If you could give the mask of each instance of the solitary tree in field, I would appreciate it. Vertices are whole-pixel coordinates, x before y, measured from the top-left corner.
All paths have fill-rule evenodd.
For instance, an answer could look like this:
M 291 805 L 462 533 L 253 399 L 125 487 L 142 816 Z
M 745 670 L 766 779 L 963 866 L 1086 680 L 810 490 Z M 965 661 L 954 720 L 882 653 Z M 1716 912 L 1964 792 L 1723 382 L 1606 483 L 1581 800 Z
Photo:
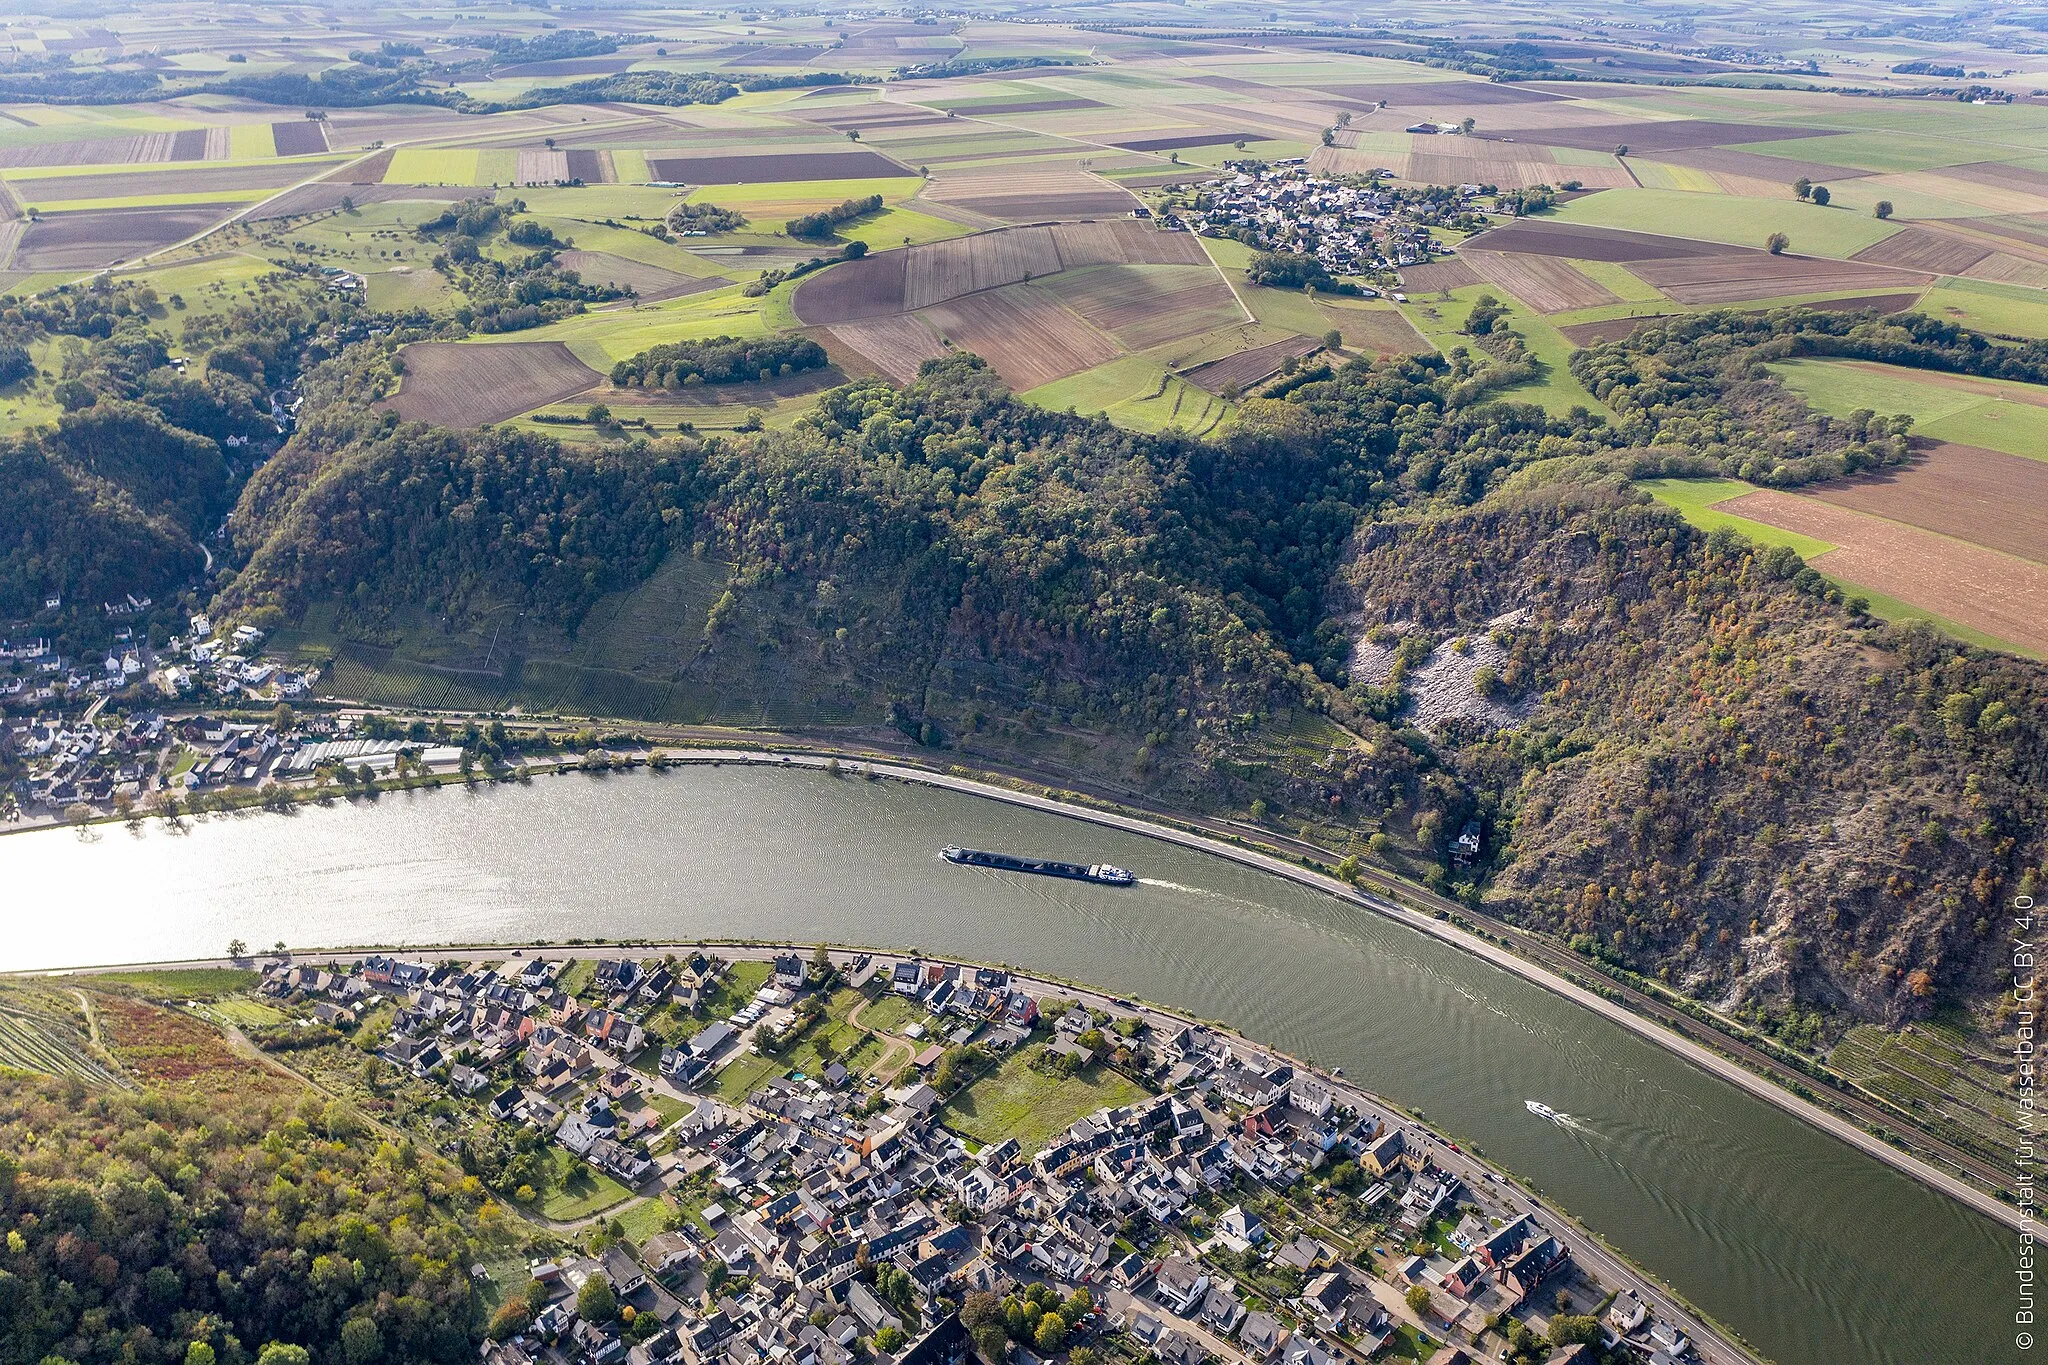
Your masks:
M 1461 120 L 1460 126 L 1461 132 L 1468 135 L 1472 133 L 1476 126 L 1476 118 L 1468 116 Z
M 245 941 L 239 938 L 233 938 L 228 945 L 227 952 L 230 959 L 238 960 L 247 956 L 247 946 Z
M 1624 143 L 1616 146 L 1613 153 L 1616 157 L 1626 157 L 1629 153 L 1629 149 L 1628 145 Z
M 1809 198 L 1812 188 L 1812 183 L 1810 179 L 1805 177 L 1801 177 L 1792 184 L 1796 197 L 1802 200 Z
M 1812 202 L 1818 206 L 1827 206 L 1831 199 L 1831 194 L 1827 187 L 1822 185 L 1817 185 L 1812 188 L 1811 195 Z
M 1874 206 L 1873 210 L 1875 217 L 1881 220 L 1888 220 L 1894 212 L 1894 206 L 1890 200 L 1879 200 Z
M 1769 234 L 1765 244 L 1769 253 L 1773 255 L 1782 255 L 1789 247 L 1791 243 L 1788 235 L 1780 231 Z

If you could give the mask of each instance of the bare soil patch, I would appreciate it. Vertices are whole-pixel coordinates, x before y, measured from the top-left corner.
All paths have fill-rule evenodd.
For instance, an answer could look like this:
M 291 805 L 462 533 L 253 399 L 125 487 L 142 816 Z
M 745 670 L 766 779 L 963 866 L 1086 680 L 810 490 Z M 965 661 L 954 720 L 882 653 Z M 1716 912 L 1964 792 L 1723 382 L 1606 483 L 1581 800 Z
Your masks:
M 2034 287 L 2048 287 L 2048 264 L 1999 251 L 1993 253 L 1964 272 L 1969 278 L 1994 282 L 2011 283 Z
M 604 55 L 518 64 L 492 69 L 492 78 L 549 77 L 582 77 L 619 74 L 629 70 L 641 57 L 630 55 Z
M 1734 144 L 1782 141 L 1830 134 L 1832 129 L 1698 120 L 1673 120 L 1669 121 L 1600 124 L 1580 127 L 1535 130 L 1530 136 L 1539 136 L 1548 145 L 1605 151 L 1626 144 L 1632 153 L 1645 155 Z M 1497 139 L 1501 134 L 1481 131 L 1472 136 Z
M 1371 83 L 1326 84 L 1315 88 L 1347 100 L 1362 102 L 1388 101 L 1393 106 L 1439 103 L 1454 103 L 1484 106 L 1549 103 L 1561 100 L 1562 96 L 1524 85 L 1478 81 Z M 1220 81 L 1210 79 L 1201 83 L 1220 85 Z
M 317 167 L 276 163 L 261 163 L 177 171 L 135 171 L 39 180 L 16 184 L 15 189 L 44 197 L 29 202 L 47 203 L 52 197 L 68 200 L 119 198 L 172 193 L 203 193 L 262 188 L 282 188 L 311 174 Z
M 562 265 L 577 272 L 586 283 L 611 283 L 633 289 L 641 300 L 654 301 L 717 288 L 732 282 L 721 276 L 693 277 L 655 265 L 600 251 L 572 250 L 559 254 Z
M 1740 256 L 1759 254 L 1745 248 L 1639 232 L 1521 219 L 1470 238 L 1464 246 L 1488 251 L 1552 256 L 1603 262 L 1665 261 L 1686 257 Z
M 1959 275 L 1993 253 L 1989 246 L 1918 226 L 1909 226 L 1890 237 L 1854 254 L 1852 260 L 1938 274 Z
M 1164 151 L 1218 145 L 1242 140 L 1248 142 L 1264 140 L 1263 135 L 1255 132 L 1215 130 L 1198 130 L 1180 134 L 1151 137 L 1112 140 L 1111 145 L 1134 151 Z
M 864 149 L 842 151 L 783 153 L 756 155 L 692 155 L 649 158 L 650 171 L 654 179 L 690 184 L 777 183 L 816 180 L 892 178 L 909 174 L 902 166 L 876 152 Z
M 1855 296 L 1807 302 L 1799 306 L 1820 311 L 1856 312 L 1874 310 L 1882 315 L 1905 311 L 1917 303 L 1921 296 L 1918 291 Z
M 856 105 L 797 111 L 797 116 L 808 122 L 842 131 L 847 129 L 870 130 L 889 130 L 947 123 L 943 115 L 919 105 L 904 105 L 870 101 Z
M 609 155 L 606 151 L 599 149 L 575 149 L 566 152 L 566 170 L 569 178 L 589 184 L 611 183 L 615 180 Z
M 2048 171 L 2034 170 L 1998 162 L 1981 162 L 1939 168 L 1939 175 L 1945 178 L 1958 179 L 1997 188 L 2015 188 L 2035 191 L 2048 196 Z
M 964 295 L 1057 273 L 1063 266 L 1052 227 L 1022 227 L 933 243 L 908 250 L 905 266 L 904 308 L 914 310 Z
M 356 205 L 387 202 L 416 201 L 425 204 L 445 204 L 478 197 L 490 197 L 494 191 L 369 184 L 361 185 L 340 181 L 324 180 L 290 190 L 269 201 L 250 215 L 251 222 L 337 210 L 344 198 Z
M 1923 286 L 1931 283 L 1931 276 L 1884 267 L 1820 258 L 1747 251 L 1731 256 L 1628 262 L 1628 268 L 1647 283 L 1685 304 L 1735 303 L 1782 296 L 1869 287 L 1897 289 L 1902 283 Z
M 1435 349 L 1415 329 L 1401 312 L 1391 309 L 1344 308 L 1335 312 L 1346 345 L 1355 350 L 1369 351 L 1379 356 L 1428 353 Z
M 1480 282 L 1480 276 L 1463 257 L 1429 261 L 1425 264 L 1402 268 L 1400 273 L 1405 290 L 1412 292 L 1431 292 L 1454 289 Z
M 1314 338 L 1298 335 L 1248 350 L 1183 371 L 1182 377 L 1208 391 L 1219 393 L 1228 387 L 1247 388 L 1278 372 L 1287 358 L 1307 355 L 1321 348 L 1322 343 Z
M 800 319 L 811 325 L 832 325 L 925 307 L 973 292 L 1015 284 L 1085 266 L 1113 264 L 1208 265 L 1207 257 L 1191 234 L 1162 232 L 1142 221 L 1118 220 L 999 229 L 909 248 L 881 252 L 834 267 L 800 284 L 792 302 Z
M 958 109 L 963 116 L 996 116 L 1077 110 L 1106 107 L 1099 102 L 1079 97 L 1005 101 Z
M 907 313 L 839 324 L 822 329 L 834 341 L 863 357 L 880 372 L 902 383 L 912 382 L 922 361 L 946 356 L 947 348 L 937 332 L 916 316 Z
M 1232 293 L 1212 267 L 1109 264 L 1062 272 L 1040 285 L 1097 327 L 1114 336 L 1126 349 L 1137 350 L 1244 322 L 1244 315 Z
M 1540 313 L 1548 314 L 1620 302 L 1620 298 L 1558 257 L 1480 251 L 1465 253 L 1462 258 L 1482 279 L 1501 287 Z
M 583 364 L 561 342 L 519 342 L 479 345 L 436 342 L 411 344 L 402 351 L 406 372 L 399 392 L 387 404 L 407 419 L 454 427 L 476 426 L 501 421 L 580 393 L 602 382 L 603 377 Z
M 1024 165 L 994 169 L 968 169 L 936 173 L 919 198 L 958 206 L 994 219 L 1021 223 L 1101 217 L 1120 217 L 1136 206 L 1136 199 L 1128 192 L 1068 165 Z
M 1015 286 L 951 300 L 923 311 L 920 316 L 958 348 L 978 353 L 1015 389 L 1021 391 L 1106 363 L 1121 354 L 1115 342 L 1041 291 Z
M 295 156 L 325 153 L 329 148 L 324 121 L 302 118 L 297 120 L 275 122 L 271 126 L 274 145 L 278 156 Z
M 1649 315 L 1609 319 L 1558 327 L 1559 332 L 1576 347 L 1586 347 L 1631 336 L 1638 330 L 1662 324 L 1677 315 L 1654 314 Z
M 136 257 L 188 238 L 234 211 L 239 205 L 211 204 L 164 209 L 148 208 L 99 210 L 48 215 L 26 227 L 13 264 L 18 269 L 41 271 L 91 269 Z
M 1675 164 L 1783 185 L 1804 177 L 1818 184 L 1866 177 L 1874 172 L 1813 161 L 1795 160 L 1724 147 L 1677 148 L 1664 158 Z
M 1914 526 L 1849 509 L 1816 496 L 1761 490 L 1717 505 L 1720 510 L 1830 542 L 1841 547 L 1813 558 L 1817 569 L 2035 651 L 2048 652 L 2048 566 Z
M 2048 564 L 2048 463 L 1971 446 L 1936 442 L 1909 466 L 1826 483 L 1813 488 L 1812 495 L 1826 502 L 1883 517 Z

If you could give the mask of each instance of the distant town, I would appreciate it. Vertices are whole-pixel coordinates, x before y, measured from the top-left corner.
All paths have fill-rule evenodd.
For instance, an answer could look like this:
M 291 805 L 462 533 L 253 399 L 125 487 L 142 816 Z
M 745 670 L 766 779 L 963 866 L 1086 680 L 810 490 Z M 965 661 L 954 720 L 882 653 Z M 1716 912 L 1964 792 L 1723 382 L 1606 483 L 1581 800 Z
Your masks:
M 1565 1362 L 1741 1361 L 1636 1276 L 1471 1155 L 1341 1078 L 1154 1008 L 985 966 L 850 951 L 686 948 L 641 958 L 549 948 L 454 956 L 253 957 L 261 982 L 247 995 L 195 1006 L 395 1131 L 436 1147 L 525 1214 L 576 1239 L 580 1254 L 533 1261 L 515 1275 L 482 1356 L 487 1365 L 758 1365 L 957 1365 L 970 1350 L 1086 1365 L 1155 1359 L 1171 1365 L 1347 1365 L 1366 1360 Z

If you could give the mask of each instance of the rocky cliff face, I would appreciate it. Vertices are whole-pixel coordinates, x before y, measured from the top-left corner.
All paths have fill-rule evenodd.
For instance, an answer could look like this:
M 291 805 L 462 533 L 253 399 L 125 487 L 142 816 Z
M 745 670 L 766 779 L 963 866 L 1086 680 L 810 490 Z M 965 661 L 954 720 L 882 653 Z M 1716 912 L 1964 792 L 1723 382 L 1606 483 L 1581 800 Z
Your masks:
M 1481 795 L 1495 798 L 1508 833 L 1487 898 L 1498 912 L 1726 1004 L 1830 1007 L 1890 1021 L 1925 1011 L 1942 994 L 1980 999 L 1998 987 L 2005 906 L 2039 879 L 2048 758 L 2043 742 L 2048 669 L 1963 648 L 1923 630 L 1897 630 L 1851 615 L 1796 557 L 1697 532 L 1624 494 L 1553 490 L 1495 500 L 1462 514 L 1368 533 L 1341 575 L 1340 592 L 1364 628 L 1400 623 L 1435 646 L 1517 612 L 1494 636 L 1501 696 L 1527 709 L 1521 724 L 1503 729 L 1439 725 L 1439 752 Z

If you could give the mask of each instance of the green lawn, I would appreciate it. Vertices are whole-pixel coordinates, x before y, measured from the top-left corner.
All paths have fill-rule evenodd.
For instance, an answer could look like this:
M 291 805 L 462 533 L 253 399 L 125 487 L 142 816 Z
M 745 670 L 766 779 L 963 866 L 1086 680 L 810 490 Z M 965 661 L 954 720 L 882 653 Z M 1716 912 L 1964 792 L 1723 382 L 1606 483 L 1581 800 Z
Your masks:
M 786 1072 L 784 1060 L 775 1057 L 743 1054 L 720 1069 L 714 1077 L 713 1090 L 716 1095 L 730 1104 L 738 1105 L 763 1084 Z
M 1128 1105 L 1146 1097 L 1145 1089 L 1106 1067 L 1094 1066 L 1071 1078 L 1062 1078 L 1033 1069 L 1027 1060 L 1036 1048 L 1020 1049 L 950 1100 L 941 1111 L 940 1121 L 953 1130 L 986 1145 L 1014 1137 L 1027 1154 L 1035 1151 L 1082 1116 L 1104 1106 Z
M 1960 378 L 1952 382 L 1909 368 L 1821 359 L 1800 359 L 1772 365 L 1770 370 L 1821 412 L 1841 417 L 1863 408 L 1882 413 L 1908 413 L 1914 418 L 1916 434 L 1992 449 L 2027 458 L 2048 459 L 2048 388 L 2011 381 Z
M 192 968 L 93 973 L 92 981 L 125 985 L 152 999 L 175 1001 L 212 1000 L 246 991 L 255 986 L 260 978 L 256 971 L 230 968 Z
M 2029 338 L 2048 338 L 2048 292 L 2012 285 L 1957 278 L 1943 278 L 1923 296 L 1916 311 L 1988 333 Z
M 574 997 L 579 996 L 590 984 L 594 978 L 596 967 L 595 959 L 571 959 L 563 968 L 558 979 L 558 985 L 565 994 Z
M 703 1001 L 706 1013 L 716 1016 L 728 1015 L 742 1007 L 772 976 L 772 966 L 768 961 L 748 961 L 731 962 Z
M 1610 189 L 1572 201 L 1550 215 L 1558 220 L 1761 248 L 1771 231 L 1784 231 L 1791 240 L 1791 249 L 1798 254 L 1844 258 L 1899 231 L 1901 224 L 1881 221 L 1847 208 L 1824 208 L 1792 199 L 1755 199 L 1672 190 Z
M 1961 137 L 1915 137 L 1876 132 L 1849 132 L 1819 137 L 1800 137 L 1776 142 L 1744 143 L 1742 152 L 1889 173 L 1908 172 L 1989 159 L 2000 159 L 1999 149 L 1973 143 Z M 1788 171 L 1788 182 L 1798 173 Z
M 892 993 L 881 994 L 863 1013 L 860 1021 L 865 1028 L 878 1033 L 896 1033 L 903 1024 L 922 1016 L 923 1011 L 906 997 Z
M 663 1197 L 652 1197 L 635 1204 L 621 1213 L 616 1220 L 621 1226 L 625 1239 L 637 1247 L 643 1245 L 648 1239 L 667 1230 L 671 1206 Z
M 611 1207 L 630 1197 L 630 1192 L 623 1185 L 588 1165 L 560 1147 L 549 1147 L 548 1152 L 553 1169 L 549 1187 L 539 1202 L 539 1212 L 545 1217 L 560 1221 L 582 1218 Z
M 1689 523 L 1708 532 L 1725 526 L 1760 544 L 1789 546 L 1807 560 L 1836 548 L 1832 544 L 1715 509 L 1717 504 L 1756 491 L 1756 487 L 1737 479 L 1687 479 L 1668 478 L 1638 481 L 1638 485 L 1659 501 L 1678 510 Z
M 245 1028 L 261 1028 L 286 1022 L 290 1018 L 282 1011 L 266 1003 L 248 997 L 230 996 L 217 999 L 200 1005 L 197 1012 L 212 1020 Z
M 1545 369 L 1536 379 L 1489 393 L 1486 400 L 1536 403 L 1552 416 L 1562 416 L 1576 406 L 1612 417 L 1612 412 L 1589 393 L 1570 372 L 1569 359 L 1575 348 L 1554 326 L 1498 285 L 1478 284 L 1453 289 L 1447 302 L 1436 295 L 1416 296 L 1402 309 L 1408 320 L 1429 341 L 1445 353 L 1460 345 L 1478 353 L 1476 341 L 1461 330 L 1477 298 L 1490 293 L 1508 308 L 1510 325 L 1524 337 L 1529 349 Z

